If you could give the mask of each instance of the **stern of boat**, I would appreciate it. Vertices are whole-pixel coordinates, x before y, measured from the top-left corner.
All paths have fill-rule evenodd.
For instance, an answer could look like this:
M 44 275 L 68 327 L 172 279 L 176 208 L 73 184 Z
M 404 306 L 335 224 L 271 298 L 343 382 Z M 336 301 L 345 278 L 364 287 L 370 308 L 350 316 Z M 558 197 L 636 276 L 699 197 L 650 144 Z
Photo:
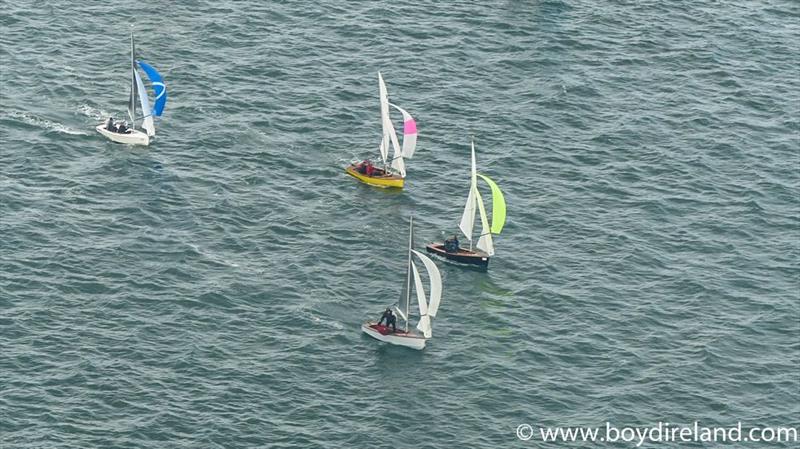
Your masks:
M 471 251 L 461 248 L 458 253 L 452 253 L 445 251 L 443 243 L 435 242 L 437 243 L 430 243 L 426 245 L 426 252 L 440 256 L 446 260 L 465 265 L 482 270 L 487 270 L 490 258 L 487 254 L 475 251 Z
M 406 333 L 402 331 L 392 332 L 388 327 L 376 324 L 376 322 L 363 322 L 361 327 L 363 332 L 371 337 L 384 342 L 395 345 L 403 346 L 418 350 L 423 350 L 426 344 L 426 339 L 421 335 L 411 332 Z
M 121 134 L 107 130 L 105 124 L 96 125 L 96 131 L 105 137 L 114 142 L 133 145 L 142 145 L 146 146 L 149 145 L 149 137 L 147 134 L 137 130 L 134 130 L 130 133 Z

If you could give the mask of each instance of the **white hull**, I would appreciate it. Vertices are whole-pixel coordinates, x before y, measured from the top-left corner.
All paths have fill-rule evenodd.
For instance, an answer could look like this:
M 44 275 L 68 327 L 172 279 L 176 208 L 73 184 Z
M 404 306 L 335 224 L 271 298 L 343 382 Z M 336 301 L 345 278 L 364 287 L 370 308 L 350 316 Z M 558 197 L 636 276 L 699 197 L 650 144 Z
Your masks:
M 371 326 L 377 324 L 374 322 L 366 322 L 362 324 L 362 331 L 368 335 L 378 340 L 388 343 L 396 345 L 408 347 L 414 349 L 420 350 L 424 349 L 427 340 L 421 335 L 412 332 L 406 333 L 402 331 L 385 335 L 379 332 Z
M 132 130 L 128 133 L 118 133 L 110 131 L 105 128 L 105 124 L 101 124 L 96 127 L 96 130 L 105 137 L 115 142 L 120 143 L 134 145 L 149 145 L 149 136 L 145 133 L 138 130 Z

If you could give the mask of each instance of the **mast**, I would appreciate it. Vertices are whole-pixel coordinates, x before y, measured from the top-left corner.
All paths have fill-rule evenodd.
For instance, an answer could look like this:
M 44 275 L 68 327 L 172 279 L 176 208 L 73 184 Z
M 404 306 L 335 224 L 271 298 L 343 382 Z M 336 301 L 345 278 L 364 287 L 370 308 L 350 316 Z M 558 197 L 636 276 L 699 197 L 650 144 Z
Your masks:
M 408 333 L 409 321 L 410 300 L 411 272 L 411 265 L 413 228 L 413 214 L 410 218 L 409 243 L 408 251 L 407 272 L 406 299 L 405 318 L 405 332 Z
M 131 128 L 135 130 L 136 105 L 136 101 L 137 89 L 135 75 L 135 51 L 133 33 L 131 28 L 131 86 L 129 102 L 128 107 L 128 113 L 131 120 Z
M 476 171 L 475 153 L 474 146 L 474 136 L 471 139 L 471 164 L 472 162 L 471 169 L 471 189 L 477 190 L 475 175 Z M 471 234 L 468 238 L 470 245 L 469 249 L 471 253 L 473 250 L 473 239 Z M 475 198 L 476 203 L 478 198 Z

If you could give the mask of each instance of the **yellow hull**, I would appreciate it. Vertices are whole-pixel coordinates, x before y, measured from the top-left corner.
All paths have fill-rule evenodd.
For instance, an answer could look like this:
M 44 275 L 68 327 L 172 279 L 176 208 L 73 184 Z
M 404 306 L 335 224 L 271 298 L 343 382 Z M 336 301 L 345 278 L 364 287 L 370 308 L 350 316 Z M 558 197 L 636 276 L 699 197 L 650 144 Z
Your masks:
M 398 188 L 402 189 L 404 185 L 404 179 L 397 175 L 392 174 L 388 175 L 376 176 L 371 177 L 361 173 L 356 170 L 353 165 L 346 167 L 346 172 L 357 179 L 367 184 L 378 187 L 387 188 Z

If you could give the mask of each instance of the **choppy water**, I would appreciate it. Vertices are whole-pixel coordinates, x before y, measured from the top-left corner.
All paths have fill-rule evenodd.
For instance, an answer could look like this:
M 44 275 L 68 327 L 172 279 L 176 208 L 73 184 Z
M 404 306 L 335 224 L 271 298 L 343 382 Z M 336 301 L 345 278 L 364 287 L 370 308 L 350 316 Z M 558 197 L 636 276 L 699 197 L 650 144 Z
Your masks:
M 270 447 L 538 447 L 539 441 L 518 442 L 516 425 L 649 425 L 655 422 L 800 426 L 800 177 L 798 173 L 800 9 L 795 1 L 591 3 L 587 1 L 270 3 L 221 1 L 109 3 L 52 1 L 7 3 L 0 14 L 0 208 L 0 446 L 9 448 Z M 421 353 L 383 345 L 360 334 L 359 323 L 399 297 L 404 268 L 406 219 L 415 213 L 419 244 L 454 230 L 466 195 L 469 136 L 475 136 L 480 170 L 496 179 L 507 195 L 509 219 L 488 274 L 442 264 L 445 294 L 429 347 Z M 417 116 L 420 135 L 405 191 L 395 194 L 360 185 L 341 170 L 348 161 L 376 153 L 379 137 L 376 72 L 383 72 L 392 99 Z M 92 129 L 111 112 L 121 117 L 127 100 L 128 24 L 135 23 L 139 55 L 163 71 L 171 98 L 149 149 L 110 144 Z

